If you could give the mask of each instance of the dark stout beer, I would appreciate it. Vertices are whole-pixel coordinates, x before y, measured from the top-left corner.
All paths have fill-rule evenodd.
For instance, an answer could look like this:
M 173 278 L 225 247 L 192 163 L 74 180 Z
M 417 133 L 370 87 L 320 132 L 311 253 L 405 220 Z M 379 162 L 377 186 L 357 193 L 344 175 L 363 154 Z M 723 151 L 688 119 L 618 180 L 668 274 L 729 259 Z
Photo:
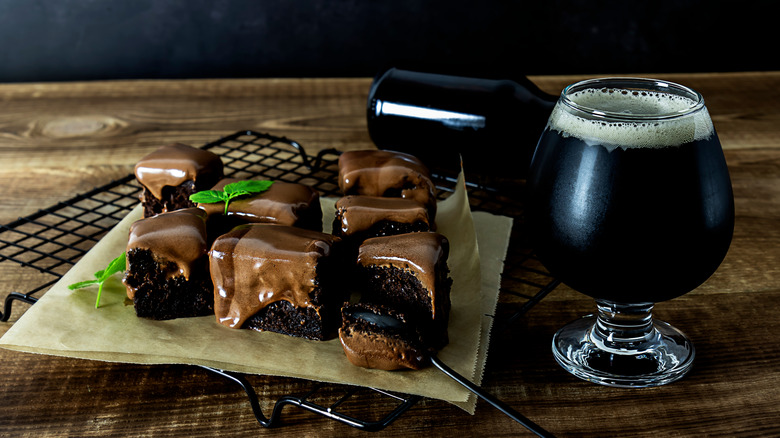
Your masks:
M 577 109 L 559 101 L 540 140 L 532 161 L 529 179 L 530 196 L 528 209 L 531 233 L 540 259 L 552 273 L 572 288 L 596 298 L 622 303 L 658 302 L 677 297 L 697 287 L 715 271 L 727 252 L 733 232 L 734 208 L 730 179 L 719 141 L 704 107 L 680 116 L 693 102 L 674 94 L 635 92 L 627 90 L 586 90 L 569 97 Z M 626 116 L 603 119 L 587 108 L 598 108 L 608 112 L 617 107 Z M 648 120 L 653 114 L 667 114 L 659 120 Z

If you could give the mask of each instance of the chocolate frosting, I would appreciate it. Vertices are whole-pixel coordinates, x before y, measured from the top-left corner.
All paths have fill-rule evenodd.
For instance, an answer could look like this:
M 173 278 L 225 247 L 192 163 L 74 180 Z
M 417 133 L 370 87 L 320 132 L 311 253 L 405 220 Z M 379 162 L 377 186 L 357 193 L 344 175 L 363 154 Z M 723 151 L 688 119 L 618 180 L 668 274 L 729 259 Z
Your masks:
M 342 326 L 339 331 L 339 338 L 346 356 L 352 364 L 363 367 L 386 370 L 393 370 L 405 368 L 418 369 L 423 368 L 428 354 L 420 342 L 419 336 L 415 328 L 407 322 L 405 316 L 391 308 L 364 303 L 355 303 L 342 306 Z
M 421 161 L 412 155 L 399 152 L 379 150 L 344 151 L 339 158 L 339 187 L 344 195 L 359 195 L 400 197 L 415 200 L 435 211 L 434 185 L 429 171 Z
M 135 166 L 135 175 L 138 181 L 158 199 L 162 199 L 162 191 L 165 186 L 176 187 L 187 181 L 196 181 L 200 177 L 207 175 L 214 176 L 215 181 L 223 175 L 223 164 L 218 156 L 212 152 L 179 143 L 173 143 L 159 148 L 141 159 Z
M 374 225 L 383 220 L 407 224 L 411 224 L 419 221 L 429 224 L 427 209 L 420 203 L 411 199 L 378 197 L 372 196 L 346 196 L 339 199 L 335 206 L 338 212 L 335 217 L 340 218 L 340 229 L 343 236 L 348 236 L 369 230 Z
M 374 333 L 357 331 L 340 328 L 339 333 L 339 338 L 346 356 L 351 363 L 357 366 L 368 368 L 384 370 L 395 370 L 407 368 L 412 369 L 421 369 L 426 361 L 426 352 L 414 348 L 400 340 Z
M 285 299 L 298 307 L 312 306 L 310 295 L 317 285 L 317 265 L 321 258 L 331 255 L 334 242 L 339 239 L 329 234 L 283 225 L 252 224 L 237 227 L 230 232 L 217 238 L 209 252 L 211 275 L 215 289 L 215 314 L 218 322 L 231 328 L 240 328 L 246 320 L 271 303 Z
M 275 181 L 268 190 L 251 196 L 237 198 L 231 201 L 228 206 L 228 216 L 234 216 L 248 223 L 271 223 L 285 225 L 297 225 L 300 221 L 321 223 L 321 211 L 318 192 L 304 184 Z M 199 208 L 203 209 L 210 215 L 220 215 L 224 213 L 224 202 L 207 204 L 198 204 Z M 214 186 L 212 190 L 221 190 L 228 184 L 240 180 L 232 178 L 224 178 Z
M 188 208 L 160 214 L 136 221 L 131 225 L 127 247 L 127 252 L 137 249 L 148 249 L 161 261 L 167 261 L 175 263 L 178 268 L 178 274 L 188 279 L 197 261 L 206 255 L 208 250 L 206 236 L 206 213 L 196 208 Z M 132 299 L 136 291 L 128 286 L 128 296 Z
M 449 252 L 449 241 L 442 235 L 435 232 L 418 232 L 399 235 L 378 237 L 365 240 L 359 249 L 357 264 L 361 266 L 368 266 L 391 267 L 408 271 L 414 275 L 429 292 L 432 306 L 433 318 L 437 318 L 435 311 L 437 304 L 435 300 L 435 289 L 437 274 L 436 269 L 439 262 L 446 262 Z

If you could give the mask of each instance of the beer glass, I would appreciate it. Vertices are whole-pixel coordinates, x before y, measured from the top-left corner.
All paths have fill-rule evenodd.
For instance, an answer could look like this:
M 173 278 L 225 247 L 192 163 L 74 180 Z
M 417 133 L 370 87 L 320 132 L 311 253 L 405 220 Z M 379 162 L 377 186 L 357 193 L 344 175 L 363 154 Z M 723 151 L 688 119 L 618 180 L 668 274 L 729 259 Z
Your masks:
M 528 222 L 537 255 L 550 272 L 571 288 L 595 298 L 597 312 L 567 325 L 555 334 L 552 346 L 555 358 L 567 371 L 586 380 L 610 386 L 643 387 L 666 384 L 683 377 L 691 368 L 695 354 L 693 344 L 681 331 L 652 317 L 654 303 L 678 297 L 698 287 L 718 268 L 728 249 L 733 234 L 734 206 L 731 184 L 722 149 L 701 95 L 688 87 L 666 81 L 638 78 L 607 78 L 582 81 L 563 89 L 532 158 L 528 180 L 529 195 Z

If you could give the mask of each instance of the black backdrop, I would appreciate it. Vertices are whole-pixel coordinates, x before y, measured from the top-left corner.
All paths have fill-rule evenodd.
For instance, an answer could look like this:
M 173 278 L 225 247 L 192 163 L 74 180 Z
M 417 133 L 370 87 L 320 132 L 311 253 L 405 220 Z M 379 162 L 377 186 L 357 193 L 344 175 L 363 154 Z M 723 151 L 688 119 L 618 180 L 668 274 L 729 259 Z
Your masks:
M 0 82 L 141 78 L 371 76 L 387 65 L 486 76 L 510 76 L 525 74 L 579 74 L 779 70 L 774 12 L 762 8 L 774 2 L 682 0 L 670 2 L 571 0 L 506 1 L 338 0 L 0 0 Z

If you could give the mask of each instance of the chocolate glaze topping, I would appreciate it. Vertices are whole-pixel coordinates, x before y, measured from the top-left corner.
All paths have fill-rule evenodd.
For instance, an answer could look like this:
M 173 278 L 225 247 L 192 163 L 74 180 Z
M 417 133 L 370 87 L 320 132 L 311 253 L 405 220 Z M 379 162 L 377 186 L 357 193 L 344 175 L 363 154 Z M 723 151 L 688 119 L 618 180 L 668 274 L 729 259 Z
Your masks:
M 426 348 L 422 345 L 419 335 L 414 327 L 406 321 L 405 316 L 391 308 L 361 303 L 355 304 L 345 304 L 342 308 L 342 326 L 339 330 L 339 338 L 346 356 L 352 364 L 363 367 L 386 370 L 394 370 L 406 368 L 417 369 L 424 367 L 427 362 L 428 356 Z
M 346 151 L 339 156 L 339 186 L 344 195 L 360 195 L 394 197 L 413 199 L 431 208 L 435 208 L 434 185 L 429 171 L 420 160 L 411 155 L 399 152 L 379 150 L 361 150 L 357 151 Z
M 214 179 L 219 179 L 223 172 L 223 165 L 219 157 L 212 152 L 179 143 L 173 143 L 159 148 L 141 159 L 135 166 L 135 175 L 139 182 L 157 198 L 161 200 L 163 187 L 168 186 L 175 187 L 187 181 L 195 181 L 200 177 L 207 175 L 217 175 Z
M 246 222 L 257 223 L 271 223 L 285 225 L 297 225 L 300 221 L 307 222 L 317 222 L 321 225 L 321 212 L 318 192 L 310 187 L 303 184 L 275 181 L 267 191 L 252 196 L 242 197 L 231 201 L 228 206 L 228 216 L 234 216 Z M 214 203 L 210 204 L 198 204 L 199 208 L 203 209 L 210 215 L 220 215 L 224 213 L 224 203 Z M 221 190 L 228 184 L 240 180 L 232 178 L 224 178 L 211 189 L 216 190 Z
M 127 252 L 137 249 L 148 249 L 161 258 L 176 263 L 178 270 L 178 274 L 188 279 L 196 262 L 207 254 L 208 249 L 206 241 L 206 213 L 194 207 L 160 214 L 136 221 L 131 225 L 127 248 Z M 133 298 L 134 292 L 128 285 L 128 297 Z
M 427 357 L 425 350 L 413 348 L 407 343 L 399 339 L 383 336 L 371 332 L 352 331 L 339 337 L 347 359 L 354 365 L 366 368 L 385 370 L 389 371 L 407 368 L 412 369 L 421 369 L 426 362 Z M 346 332 L 342 328 L 339 332 Z
M 237 227 L 216 239 L 209 253 L 211 274 L 215 289 L 215 314 L 218 322 L 231 328 L 240 328 L 247 319 L 269 304 L 281 300 L 286 300 L 298 307 L 307 307 L 312 305 L 310 294 L 316 289 L 317 265 L 320 258 L 329 256 L 337 238 L 328 234 L 284 225 L 252 224 Z
M 449 252 L 449 241 L 442 235 L 435 232 L 418 232 L 399 235 L 378 237 L 365 240 L 359 249 L 357 264 L 361 266 L 368 266 L 391 267 L 408 271 L 415 276 L 426 290 L 434 292 L 437 275 L 435 267 L 441 261 L 445 262 Z M 431 294 L 433 317 L 436 318 L 435 311 L 437 307 L 434 301 L 435 294 Z
M 335 216 L 340 217 L 340 227 L 343 237 L 369 230 L 374 225 L 380 221 L 385 220 L 407 224 L 411 224 L 419 221 L 429 224 L 428 211 L 423 205 L 413 199 L 374 197 L 376 196 L 346 196 L 339 199 L 336 203 L 336 208 L 339 213 Z

